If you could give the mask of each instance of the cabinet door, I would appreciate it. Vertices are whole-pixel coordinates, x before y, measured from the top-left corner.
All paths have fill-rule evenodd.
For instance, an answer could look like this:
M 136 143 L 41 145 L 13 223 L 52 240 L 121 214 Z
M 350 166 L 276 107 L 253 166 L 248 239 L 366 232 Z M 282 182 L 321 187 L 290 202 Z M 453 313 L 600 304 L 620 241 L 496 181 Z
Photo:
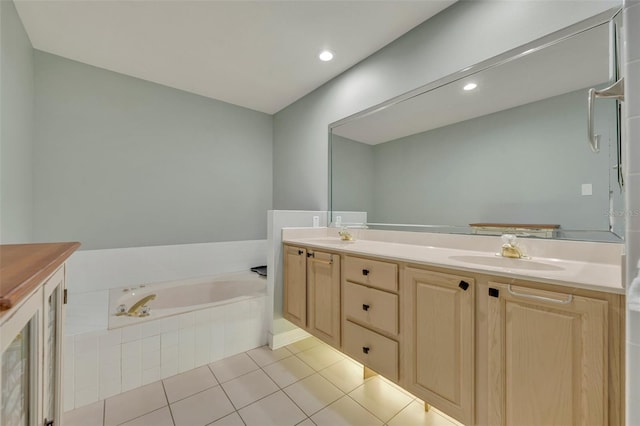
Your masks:
M 607 301 L 494 283 L 489 283 L 489 290 L 487 320 L 489 329 L 488 339 L 489 417 L 488 423 L 492 425 L 607 425 L 607 366 L 608 358 L 605 343 L 607 339 Z
M 40 331 L 42 316 L 42 288 L 33 293 L 0 327 L 0 382 L 1 386 L 0 397 L 0 424 L 15 426 L 38 426 L 42 424 L 41 394 L 40 379 L 42 373 L 40 369 L 40 361 L 42 357 L 42 349 Z
M 408 390 L 449 415 L 466 424 L 473 424 L 474 330 L 474 279 L 467 277 L 406 267 L 405 272 L 405 284 L 409 293 L 404 299 L 409 316 L 406 324 L 408 328 L 407 381 Z
M 57 425 L 61 425 L 62 389 L 62 351 L 63 329 L 63 299 L 65 283 L 64 268 L 60 268 L 45 284 L 43 288 L 44 305 L 43 314 L 43 348 L 44 352 L 43 365 L 43 415 L 46 423 L 52 421 Z
M 326 342 L 338 347 L 340 346 L 340 256 L 318 251 L 314 251 L 312 255 L 307 258 L 307 274 L 309 310 L 308 314 L 309 322 L 309 331 Z
M 284 310 L 283 314 L 285 318 L 294 324 L 302 328 L 306 328 L 307 324 L 307 303 L 306 250 L 302 248 L 290 246 L 284 246 Z

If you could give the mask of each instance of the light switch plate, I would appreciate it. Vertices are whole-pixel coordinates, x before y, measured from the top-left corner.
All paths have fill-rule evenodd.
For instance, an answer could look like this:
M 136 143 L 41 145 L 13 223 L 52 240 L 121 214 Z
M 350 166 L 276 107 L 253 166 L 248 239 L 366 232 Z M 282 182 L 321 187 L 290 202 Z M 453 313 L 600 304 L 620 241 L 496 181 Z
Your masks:
M 592 194 L 592 184 L 582 184 L 582 188 L 581 192 L 583 196 L 591 196 Z

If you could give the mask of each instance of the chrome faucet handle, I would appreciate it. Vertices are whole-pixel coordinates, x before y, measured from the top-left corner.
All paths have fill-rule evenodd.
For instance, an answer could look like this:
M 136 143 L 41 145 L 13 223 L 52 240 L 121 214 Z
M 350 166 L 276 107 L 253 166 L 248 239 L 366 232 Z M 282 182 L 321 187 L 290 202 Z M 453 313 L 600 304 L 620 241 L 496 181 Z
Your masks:
M 514 247 L 517 246 L 517 239 L 516 235 L 512 234 L 503 234 L 501 237 L 502 240 L 504 244 L 507 244 Z

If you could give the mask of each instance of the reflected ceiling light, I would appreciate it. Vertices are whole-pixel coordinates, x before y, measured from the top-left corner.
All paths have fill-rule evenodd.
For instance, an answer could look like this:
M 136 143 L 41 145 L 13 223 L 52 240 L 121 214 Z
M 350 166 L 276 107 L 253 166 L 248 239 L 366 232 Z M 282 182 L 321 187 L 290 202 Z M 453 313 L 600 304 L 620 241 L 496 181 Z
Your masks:
M 475 83 L 467 83 L 463 88 L 463 90 L 468 91 L 469 91 L 473 90 L 477 88 L 477 84 Z
M 332 60 L 334 56 L 332 52 L 328 50 L 323 50 L 319 55 L 319 59 L 322 61 L 328 61 Z

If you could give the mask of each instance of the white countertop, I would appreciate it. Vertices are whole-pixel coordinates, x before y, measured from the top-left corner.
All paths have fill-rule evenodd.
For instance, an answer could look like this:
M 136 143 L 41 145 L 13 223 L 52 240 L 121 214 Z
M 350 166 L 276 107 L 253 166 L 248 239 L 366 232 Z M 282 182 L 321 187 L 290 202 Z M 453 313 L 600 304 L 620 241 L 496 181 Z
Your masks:
M 337 236 L 288 236 L 284 234 L 283 243 L 299 245 L 356 255 L 376 257 L 396 261 L 407 262 L 506 277 L 523 279 L 575 288 L 580 288 L 619 294 L 626 294 L 622 285 L 621 266 L 615 264 L 541 257 L 535 257 L 528 259 L 510 259 L 498 256 L 493 252 L 437 247 L 422 245 L 361 239 L 354 241 L 341 241 Z

